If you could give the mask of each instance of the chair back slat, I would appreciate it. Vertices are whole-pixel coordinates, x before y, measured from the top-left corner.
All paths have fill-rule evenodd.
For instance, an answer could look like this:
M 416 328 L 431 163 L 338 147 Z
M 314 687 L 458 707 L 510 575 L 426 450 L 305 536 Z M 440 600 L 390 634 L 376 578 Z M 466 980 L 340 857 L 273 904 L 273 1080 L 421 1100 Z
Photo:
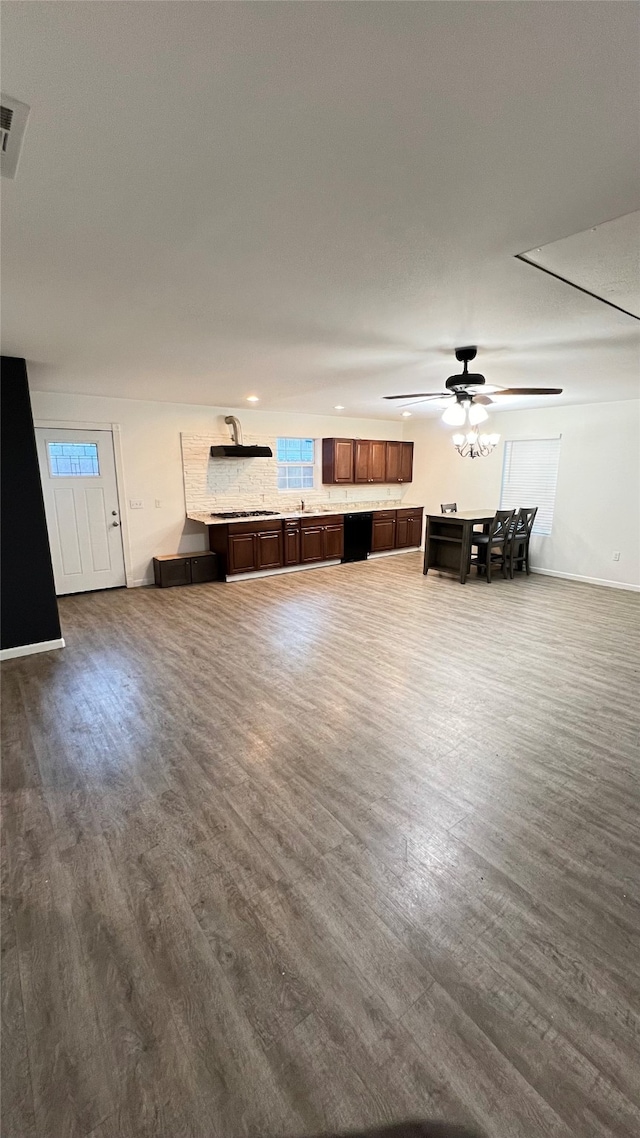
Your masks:
M 496 513 L 489 530 L 489 541 L 506 541 L 510 539 L 510 531 L 515 512 L 514 510 L 498 510 Z
M 448 503 L 446 504 L 441 504 L 441 514 L 453 513 L 457 512 L 457 503 Z
M 538 510 L 538 506 L 534 508 L 520 508 L 515 522 L 515 526 L 513 536 L 516 540 L 524 540 L 530 537 L 533 525 Z

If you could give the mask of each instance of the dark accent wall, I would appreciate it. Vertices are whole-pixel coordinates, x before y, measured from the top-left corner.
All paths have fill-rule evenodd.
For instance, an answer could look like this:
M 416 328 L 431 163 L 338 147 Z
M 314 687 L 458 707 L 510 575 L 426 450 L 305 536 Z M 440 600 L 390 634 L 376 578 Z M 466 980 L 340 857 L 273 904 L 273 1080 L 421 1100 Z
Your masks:
M 1 446 L 0 458 L 1 542 L 1 648 L 11 648 L 60 638 L 61 634 L 38 461 L 25 359 L 2 356 L 0 378 Z

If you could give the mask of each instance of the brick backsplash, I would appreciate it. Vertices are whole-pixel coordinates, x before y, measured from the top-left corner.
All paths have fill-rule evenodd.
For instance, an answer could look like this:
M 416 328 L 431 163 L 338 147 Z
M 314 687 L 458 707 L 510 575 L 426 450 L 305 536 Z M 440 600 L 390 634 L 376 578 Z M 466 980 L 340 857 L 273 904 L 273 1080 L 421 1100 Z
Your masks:
M 401 500 L 403 492 L 397 485 L 358 486 L 346 487 L 320 485 L 320 468 L 317 464 L 317 488 L 290 492 L 279 491 L 277 485 L 277 464 L 275 459 L 216 459 L 210 457 L 210 446 L 229 443 L 229 435 L 212 433 L 206 435 L 182 434 L 181 440 L 186 510 L 187 514 L 224 510 L 260 508 L 276 509 L 280 512 L 297 509 L 302 498 L 310 505 L 320 506 L 348 502 L 388 505 Z M 276 454 L 276 437 L 245 435 L 245 444 L 269 445 Z M 320 458 L 321 440 L 316 440 L 317 459 Z

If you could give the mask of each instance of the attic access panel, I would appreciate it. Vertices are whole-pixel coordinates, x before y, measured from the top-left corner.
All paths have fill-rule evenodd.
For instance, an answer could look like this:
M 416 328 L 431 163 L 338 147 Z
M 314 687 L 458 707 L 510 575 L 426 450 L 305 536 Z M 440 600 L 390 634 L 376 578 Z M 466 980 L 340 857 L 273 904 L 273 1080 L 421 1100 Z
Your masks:
M 640 211 L 636 211 L 573 235 L 517 255 L 518 258 L 550 274 L 631 316 L 640 321 Z

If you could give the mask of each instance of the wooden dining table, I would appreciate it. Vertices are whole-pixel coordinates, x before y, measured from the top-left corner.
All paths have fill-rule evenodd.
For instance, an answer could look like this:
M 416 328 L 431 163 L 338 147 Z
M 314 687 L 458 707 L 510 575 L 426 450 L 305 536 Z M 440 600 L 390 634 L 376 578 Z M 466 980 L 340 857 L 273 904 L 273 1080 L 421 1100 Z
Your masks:
M 466 582 L 470 567 L 472 533 L 475 527 L 481 527 L 483 532 L 488 532 L 489 527 L 495 516 L 495 509 L 477 510 L 443 514 L 427 514 L 423 573 L 427 574 L 430 569 L 458 574 L 462 585 Z

